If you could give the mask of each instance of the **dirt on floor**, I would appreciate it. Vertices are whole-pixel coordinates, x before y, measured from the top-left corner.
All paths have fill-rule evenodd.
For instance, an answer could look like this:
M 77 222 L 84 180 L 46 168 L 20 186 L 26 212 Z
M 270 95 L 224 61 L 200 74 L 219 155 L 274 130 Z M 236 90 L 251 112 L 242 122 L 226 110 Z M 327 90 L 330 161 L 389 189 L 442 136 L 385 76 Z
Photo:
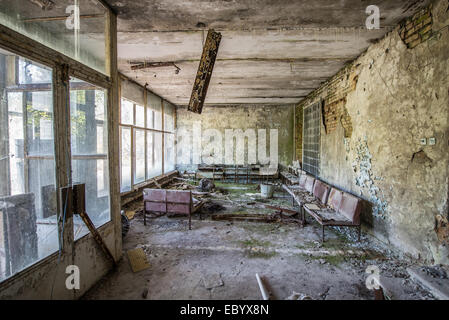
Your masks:
M 137 210 L 136 214 L 130 223 L 130 230 L 124 239 L 123 246 L 124 253 L 117 269 L 106 276 L 85 295 L 83 299 L 238 299 L 262 299 L 255 276 L 256 272 L 262 277 L 271 294 L 271 299 L 286 299 L 294 293 L 306 295 L 316 300 L 374 300 L 374 293 L 366 287 L 367 275 L 366 271 L 369 266 L 377 266 L 382 282 L 387 282 L 392 287 L 389 298 L 421 300 L 434 298 L 429 292 L 410 280 L 406 270 L 413 262 L 396 256 L 375 239 L 363 233 L 361 242 L 356 242 L 356 230 L 326 229 L 326 241 L 321 243 L 321 227 L 309 218 L 307 226 L 301 227 L 293 223 L 271 223 L 238 221 L 213 221 L 212 216 L 216 214 L 254 214 L 269 215 L 275 212 L 263 206 L 267 204 L 298 210 L 292 206 L 291 198 L 278 187 L 273 199 L 268 200 L 261 197 L 258 185 L 225 184 L 216 182 L 216 192 L 194 196 L 207 202 L 200 217 L 195 214 L 192 219 L 192 230 L 188 230 L 187 219 L 180 217 L 171 218 L 163 217 L 147 220 L 147 226 L 143 226 L 142 202 L 134 202 L 125 210 Z M 143 248 L 151 267 L 137 273 L 132 272 L 126 252 L 136 248 Z

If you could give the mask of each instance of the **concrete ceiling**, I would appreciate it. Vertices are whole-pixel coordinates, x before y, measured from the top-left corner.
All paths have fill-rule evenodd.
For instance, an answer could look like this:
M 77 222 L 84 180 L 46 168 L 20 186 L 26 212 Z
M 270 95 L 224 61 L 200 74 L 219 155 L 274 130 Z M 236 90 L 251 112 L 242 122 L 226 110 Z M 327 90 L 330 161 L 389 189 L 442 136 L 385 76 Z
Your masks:
M 287 104 L 296 103 L 341 69 L 344 65 L 357 57 L 374 41 L 382 37 L 402 19 L 413 14 L 418 7 L 429 2 L 425 0 L 338 0 L 279 1 L 275 0 L 225 0 L 221 1 L 193 0 L 188 1 L 172 0 L 105 0 L 119 14 L 118 31 L 119 71 L 142 85 L 148 84 L 149 89 L 177 105 L 188 105 L 207 29 L 212 28 L 222 33 L 222 40 L 205 105 L 258 104 Z M 381 30 L 368 30 L 364 27 L 367 16 L 365 12 L 367 5 L 377 5 L 381 11 Z M 176 75 L 174 67 L 149 68 L 136 71 L 131 70 L 131 65 L 144 62 L 174 62 L 182 70 Z

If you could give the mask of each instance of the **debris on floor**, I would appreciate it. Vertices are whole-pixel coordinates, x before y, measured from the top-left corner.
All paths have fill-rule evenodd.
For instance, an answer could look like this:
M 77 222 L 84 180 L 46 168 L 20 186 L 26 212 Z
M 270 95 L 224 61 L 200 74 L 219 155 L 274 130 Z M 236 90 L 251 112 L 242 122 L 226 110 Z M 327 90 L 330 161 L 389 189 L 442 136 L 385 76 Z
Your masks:
M 211 192 L 215 189 L 215 185 L 213 181 L 209 179 L 205 178 L 204 178 L 200 180 L 198 187 L 197 186 L 198 191 L 203 192 Z
M 211 201 L 206 203 L 205 203 L 203 207 L 202 208 L 201 213 L 210 214 L 218 212 L 225 210 L 225 207 L 218 203 L 213 201 Z
M 127 251 L 128 258 L 131 266 L 132 270 L 134 273 L 142 271 L 149 268 L 150 266 L 143 248 L 138 248 L 131 250 Z
M 134 217 L 136 213 L 136 211 L 134 210 L 129 210 L 125 211 L 125 214 L 128 219 L 128 220 L 132 220 Z
M 433 267 L 410 267 L 412 268 L 407 268 L 407 270 L 412 280 L 413 280 L 429 290 L 434 296 L 441 300 L 449 300 L 449 279 L 447 279 L 447 273 L 445 272 L 443 273 L 440 269 Z
M 223 286 L 224 284 L 219 273 L 214 273 L 216 274 L 207 274 L 203 276 L 202 281 L 203 285 L 205 288 L 210 290 L 211 289 Z
M 123 215 L 123 210 L 121 215 L 122 233 L 122 238 L 124 238 L 127 234 L 129 232 L 130 226 L 130 221 L 124 213 Z
M 421 271 L 425 272 L 433 278 L 448 279 L 447 273 L 445 269 L 441 266 L 433 266 L 435 267 L 423 266 L 425 267 L 421 267 Z
M 197 214 L 192 216 L 192 230 L 187 232 L 184 219 L 161 217 L 144 226 L 142 211 L 143 204 L 141 200 L 129 204 L 124 211 L 136 211 L 129 233 L 123 243 L 124 250 L 141 248 L 140 257 L 146 261 L 151 261 L 151 272 L 134 273 L 134 268 L 122 267 L 122 272 L 112 279 L 106 279 L 107 286 L 92 291 L 86 298 L 109 296 L 114 298 L 153 299 L 261 299 L 261 292 L 254 278 L 255 273 L 263 274 L 271 280 L 263 283 L 271 299 L 308 300 L 362 299 L 374 300 L 374 292 L 366 288 L 366 267 L 374 265 L 378 266 L 385 294 L 389 299 L 400 300 L 406 299 L 419 300 L 435 299 L 425 286 L 414 282 L 407 273 L 407 268 L 414 264 L 397 256 L 381 243 L 364 234 L 360 243 L 351 240 L 355 236 L 344 228 L 330 228 L 327 243 L 321 243 L 319 230 L 315 224 L 311 223 L 301 227 L 290 222 L 300 221 L 299 208 L 291 206 L 291 199 L 280 187 L 276 188 L 272 199 L 262 200 L 259 185 L 214 182 L 215 188 L 212 192 L 200 192 L 196 187 L 198 183 L 180 178 L 171 183 L 168 188 L 188 188 L 198 200 L 207 201 L 202 209 L 203 219 Z M 429 273 L 437 276 L 433 280 L 443 281 L 444 273 L 429 269 Z M 146 283 L 151 280 L 151 287 Z
M 212 220 L 240 221 L 259 222 L 270 223 L 281 222 L 281 219 L 275 215 L 252 214 L 246 214 L 242 213 L 242 214 L 238 213 L 240 214 L 218 214 L 211 216 Z
M 301 293 L 294 292 L 285 300 L 313 300 L 312 298 L 305 294 Z

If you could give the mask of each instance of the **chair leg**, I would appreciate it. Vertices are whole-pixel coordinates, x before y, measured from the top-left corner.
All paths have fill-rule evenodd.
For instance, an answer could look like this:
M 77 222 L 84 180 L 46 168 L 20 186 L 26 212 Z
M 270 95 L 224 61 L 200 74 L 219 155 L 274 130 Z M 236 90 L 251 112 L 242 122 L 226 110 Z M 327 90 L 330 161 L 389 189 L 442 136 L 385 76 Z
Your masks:
M 144 212 L 144 224 L 146 227 L 146 210 L 144 210 L 143 214 Z
M 359 225 L 358 228 L 358 242 L 362 241 L 361 240 L 361 225 Z
M 189 230 L 191 230 L 191 215 L 189 212 Z
M 324 234 L 325 230 L 325 226 L 323 224 L 322 229 L 322 243 L 324 243 L 325 239 L 325 232 Z

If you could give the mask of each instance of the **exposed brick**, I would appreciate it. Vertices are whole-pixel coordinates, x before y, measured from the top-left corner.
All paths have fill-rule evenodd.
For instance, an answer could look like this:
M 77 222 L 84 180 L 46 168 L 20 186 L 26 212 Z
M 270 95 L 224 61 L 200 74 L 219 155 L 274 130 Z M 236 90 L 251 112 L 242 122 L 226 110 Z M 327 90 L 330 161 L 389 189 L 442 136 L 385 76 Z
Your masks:
M 420 34 L 424 36 L 425 34 L 429 33 L 432 29 L 432 25 L 428 25 L 420 30 L 419 31 Z
M 432 6 L 431 5 L 418 11 L 414 14 L 412 18 L 407 19 L 402 25 L 399 31 L 399 35 L 408 48 L 411 49 L 417 46 L 421 43 L 425 41 L 429 38 L 432 31 L 432 15 L 431 10 Z

